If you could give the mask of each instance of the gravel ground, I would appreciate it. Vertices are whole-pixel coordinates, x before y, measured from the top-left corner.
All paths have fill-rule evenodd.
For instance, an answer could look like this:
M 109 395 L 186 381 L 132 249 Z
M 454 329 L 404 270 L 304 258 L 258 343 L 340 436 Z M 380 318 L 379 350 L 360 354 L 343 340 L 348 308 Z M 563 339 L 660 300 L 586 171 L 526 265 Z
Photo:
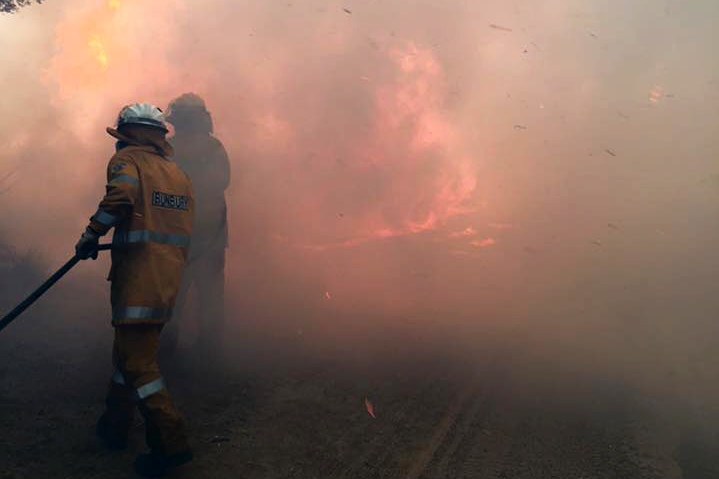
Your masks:
M 197 460 L 172 476 L 180 478 L 431 478 L 706 479 L 719 477 L 719 449 L 715 435 L 696 433 L 648 407 L 650 400 L 626 388 L 584 374 L 559 375 L 548 369 L 541 375 L 490 351 L 469 361 L 465 355 L 442 355 L 430 348 L 415 352 L 409 348 L 368 352 L 364 361 L 344 361 L 335 356 L 309 353 L 298 348 L 267 344 L 264 348 L 248 348 L 222 368 L 213 368 L 183 351 L 181 358 L 165 369 L 166 380 L 186 418 Z M 0 339 L 0 479 L 120 478 L 133 477 L 130 467 L 134 454 L 143 448 L 143 428 L 139 420 L 128 452 L 110 453 L 99 447 L 93 435 L 94 422 L 100 411 L 109 370 L 110 328 L 87 320 L 73 327 L 38 318 L 8 329 Z M 284 351 L 283 357 L 267 362 L 273 348 Z M 50 311 L 39 310 L 36 315 L 49 317 Z

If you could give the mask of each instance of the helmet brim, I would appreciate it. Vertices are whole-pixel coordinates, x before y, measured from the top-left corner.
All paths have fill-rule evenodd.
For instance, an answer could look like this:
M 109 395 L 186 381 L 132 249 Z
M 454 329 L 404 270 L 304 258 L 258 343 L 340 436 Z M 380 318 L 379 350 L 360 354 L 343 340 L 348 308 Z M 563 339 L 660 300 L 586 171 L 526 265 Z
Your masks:
M 106 132 L 111 136 L 118 140 L 126 142 L 128 142 L 130 139 L 126 136 L 121 133 L 116 129 L 111 127 L 106 127 Z
M 118 129 L 124 125 L 137 125 L 150 127 L 162 130 L 167 133 L 169 131 L 167 127 L 162 123 L 158 121 L 154 121 L 150 119 L 140 118 L 136 119 L 132 119 L 131 121 L 125 121 L 117 125 Z

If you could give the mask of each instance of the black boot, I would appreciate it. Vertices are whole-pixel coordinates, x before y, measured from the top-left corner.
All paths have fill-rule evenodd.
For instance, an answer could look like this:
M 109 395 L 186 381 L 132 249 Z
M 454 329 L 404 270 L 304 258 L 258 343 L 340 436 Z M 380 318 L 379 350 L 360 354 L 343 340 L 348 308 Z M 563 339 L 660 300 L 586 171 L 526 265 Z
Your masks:
M 134 465 L 135 472 L 142 477 L 155 478 L 164 476 L 173 469 L 191 461 L 193 457 L 190 450 L 184 452 L 168 455 L 153 452 L 146 454 L 141 454 L 137 456 Z
M 106 448 L 113 450 L 125 450 L 128 446 L 128 431 L 123 427 L 113 424 L 105 412 L 99 419 L 96 426 L 96 434 Z

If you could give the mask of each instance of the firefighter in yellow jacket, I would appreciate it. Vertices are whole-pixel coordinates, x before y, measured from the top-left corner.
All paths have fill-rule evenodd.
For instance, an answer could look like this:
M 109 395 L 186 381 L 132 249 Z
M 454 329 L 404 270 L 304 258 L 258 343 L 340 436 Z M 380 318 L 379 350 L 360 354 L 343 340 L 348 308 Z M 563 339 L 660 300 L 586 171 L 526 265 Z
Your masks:
M 145 418 L 146 438 L 151 453 L 139 455 L 134 463 L 136 472 L 146 477 L 160 477 L 173 468 L 190 461 L 192 457 L 183 428 L 183 420 L 172 401 L 161 376 L 157 362 L 160 332 L 171 317 L 189 247 L 193 214 L 193 197 L 189 177 L 170 159 L 172 148 L 164 137 L 168 131 L 161 109 L 148 104 L 134 104 L 123 108 L 118 117 L 116 129 L 108 128 L 108 133 L 117 139 L 116 152 L 108 165 L 106 193 L 76 247 L 76 253 L 81 259 L 96 258 L 99 238 L 113 228 L 111 282 L 112 323 L 115 331 L 113 351 L 114 371 L 106 401 L 106 410 L 98 422 L 97 433 L 108 447 L 122 449 L 126 447 L 135 405 Z

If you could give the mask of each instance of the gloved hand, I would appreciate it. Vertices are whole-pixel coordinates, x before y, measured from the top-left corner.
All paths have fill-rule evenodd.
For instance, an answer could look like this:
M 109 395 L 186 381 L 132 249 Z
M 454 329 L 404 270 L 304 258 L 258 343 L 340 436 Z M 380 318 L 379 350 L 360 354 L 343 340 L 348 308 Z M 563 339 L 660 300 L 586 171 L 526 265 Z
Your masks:
M 76 254 L 80 259 L 85 260 L 91 257 L 94 261 L 98 256 L 98 246 L 100 235 L 98 234 L 88 227 L 79 240 L 75 247 Z

